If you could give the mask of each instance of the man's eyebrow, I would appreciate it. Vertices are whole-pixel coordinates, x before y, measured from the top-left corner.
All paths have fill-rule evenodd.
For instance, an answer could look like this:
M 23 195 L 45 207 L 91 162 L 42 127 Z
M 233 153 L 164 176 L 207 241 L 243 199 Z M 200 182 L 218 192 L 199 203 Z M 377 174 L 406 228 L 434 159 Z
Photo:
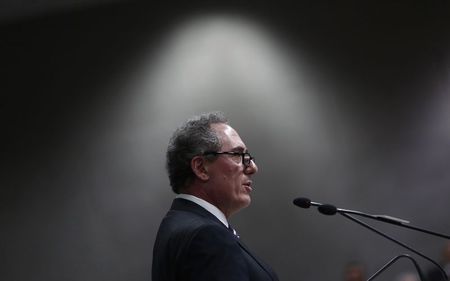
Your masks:
M 238 146 L 234 148 L 233 147 L 232 151 L 237 152 L 247 152 L 247 148 L 246 147 Z

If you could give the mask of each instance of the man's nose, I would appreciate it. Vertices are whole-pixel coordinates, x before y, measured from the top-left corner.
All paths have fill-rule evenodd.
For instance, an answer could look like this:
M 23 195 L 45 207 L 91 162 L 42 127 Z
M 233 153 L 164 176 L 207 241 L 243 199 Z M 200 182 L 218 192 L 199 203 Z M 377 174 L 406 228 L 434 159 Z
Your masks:
M 258 167 L 254 161 L 252 159 L 249 166 L 245 167 L 244 172 L 247 174 L 254 174 L 258 172 Z

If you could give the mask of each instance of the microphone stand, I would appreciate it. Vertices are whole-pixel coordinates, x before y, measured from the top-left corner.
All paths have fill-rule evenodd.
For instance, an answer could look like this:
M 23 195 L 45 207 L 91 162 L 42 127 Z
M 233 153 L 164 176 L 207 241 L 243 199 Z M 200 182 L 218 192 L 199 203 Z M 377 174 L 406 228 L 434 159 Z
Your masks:
M 371 230 L 376 233 L 393 242 L 401 246 L 423 258 L 429 261 L 437 267 L 443 276 L 445 281 L 449 281 L 448 276 L 440 265 L 436 262 L 418 251 L 390 236 L 386 234 L 358 219 L 342 211 L 337 210 L 339 214 L 353 221 L 362 226 Z M 400 255 L 392 260 L 376 273 L 368 281 L 374 278 L 392 264 L 399 258 L 405 255 Z M 410 257 L 409 257 L 414 263 L 414 264 L 418 270 L 419 275 L 422 281 L 426 281 L 425 280 L 422 273 L 418 267 L 417 263 Z
M 420 279 L 420 280 L 425 281 L 425 278 L 422 271 L 416 261 L 410 255 L 404 254 L 402 254 L 397 256 L 392 259 L 381 268 L 368 279 L 366 280 L 369 281 L 370 281 L 376 277 L 384 271 L 390 266 L 394 263 L 401 258 L 406 258 L 412 261 L 419 275 Z
M 351 214 L 361 216 L 372 219 L 414 230 L 443 238 L 450 239 L 450 236 L 443 234 L 420 228 L 408 225 L 409 221 L 385 215 L 375 215 L 353 210 L 340 209 L 330 204 L 322 204 L 317 202 L 313 202 L 307 198 L 301 197 L 294 199 L 293 203 L 299 207 L 304 208 L 309 208 L 310 206 L 314 206 L 318 207 L 319 212 L 326 215 L 334 215 L 337 213 L 351 220 L 393 242 L 401 246 L 423 258 L 429 261 L 437 267 L 444 278 L 444 280 L 449 281 L 447 274 L 439 264 L 433 260 L 409 246 L 401 242 L 356 218 L 350 215 Z M 376 277 L 399 259 L 403 257 L 410 259 L 416 268 L 422 281 L 426 281 L 421 270 L 416 261 L 408 255 L 404 254 L 395 257 L 385 265 L 371 277 L 367 280 L 369 281 Z

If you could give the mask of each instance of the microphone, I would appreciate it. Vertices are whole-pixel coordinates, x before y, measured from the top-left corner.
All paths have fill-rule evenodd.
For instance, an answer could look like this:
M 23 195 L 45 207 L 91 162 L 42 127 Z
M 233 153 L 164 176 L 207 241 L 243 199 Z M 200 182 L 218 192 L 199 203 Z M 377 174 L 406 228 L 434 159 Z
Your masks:
M 318 206 L 322 205 L 322 204 L 314 202 L 313 203 L 310 199 L 302 197 L 300 197 L 295 199 L 294 198 L 293 203 L 296 205 L 302 208 L 308 208 L 313 205 L 314 206 Z
M 388 235 L 356 218 L 350 215 L 351 214 L 357 215 L 381 221 L 408 228 L 433 235 L 450 239 L 450 236 L 415 227 L 407 225 L 409 221 L 385 215 L 374 215 L 352 210 L 340 209 L 330 204 L 324 204 L 313 202 L 307 198 L 300 197 L 293 200 L 294 204 L 302 208 L 308 208 L 311 206 L 317 206 L 320 213 L 327 215 L 334 215 L 337 213 L 351 220 L 393 242 L 420 256 L 434 264 L 437 267 L 444 277 L 444 279 L 448 281 L 448 277 L 442 267 L 437 262 L 425 255 L 405 244 Z M 406 255 L 400 255 L 392 260 L 370 278 L 367 280 L 371 280 L 391 265 L 401 257 L 406 257 L 412 260 L 418 271 L 422 281 L 424 281 L 422 273 L 413 259 Z
M 312 202 L 309 198 L 300 197 L 293 200 L 293 203 L 298 206 L 302 208 L 308 208 L 311 206 L 317 206 L 319 211 L 323 214 L 328 215 L 332 215 L 336 214 L 338 210 L 335 206 L 328 204 L 323 204 L 315 202 Z
M 338 211 L 338 209 L 334 206 L 329 204 L 326 204 L 319 206 L 318 209 L 319 212 L 325 215 L 335 215 Z

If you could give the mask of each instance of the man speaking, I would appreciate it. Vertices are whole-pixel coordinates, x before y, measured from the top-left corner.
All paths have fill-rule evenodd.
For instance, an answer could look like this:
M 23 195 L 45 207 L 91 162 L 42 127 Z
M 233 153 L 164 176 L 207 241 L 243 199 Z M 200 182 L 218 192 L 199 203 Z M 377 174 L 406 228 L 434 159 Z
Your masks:
M 228 223 L 228 217 L 251 204 L 252 176 L 259 170 L 238 133 L 229 124 L 221 112 L 212 112 L 195 117 L 187 121 L 174 132 L 167 149 L 167 169 L 172 190 L 177 194 L 169 211 L 161 223 L 153 249 L 152 281 L 224 280 L 228 281 L 255 280 L 279 280 L 273 270 L 253 255 L 241 241 L 237 234 Z

